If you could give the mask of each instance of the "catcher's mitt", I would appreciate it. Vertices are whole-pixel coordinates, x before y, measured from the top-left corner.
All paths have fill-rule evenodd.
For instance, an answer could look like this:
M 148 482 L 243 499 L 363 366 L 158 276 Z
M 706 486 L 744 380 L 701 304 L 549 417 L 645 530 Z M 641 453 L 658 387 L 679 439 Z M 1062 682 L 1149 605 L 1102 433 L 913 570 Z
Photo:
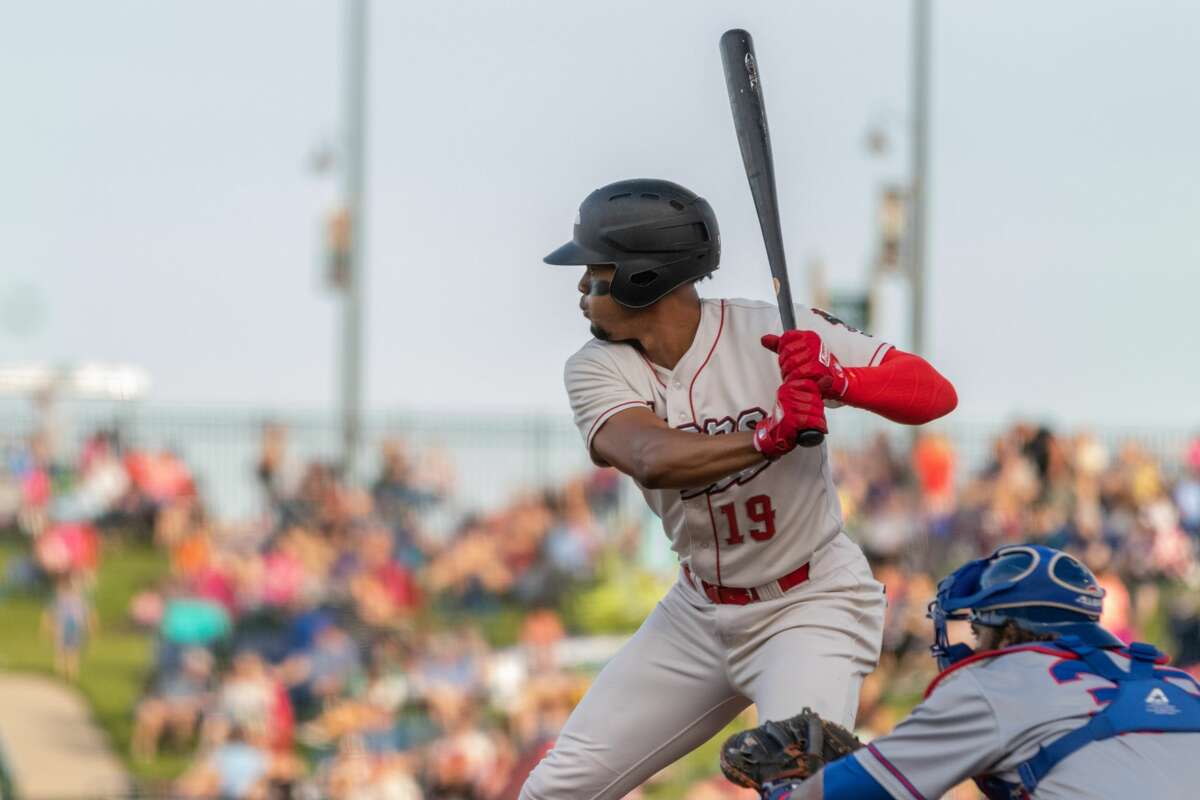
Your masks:
M 810 777 L 826 765 L 864 746 L 854 734 L 839 725 L 823 720 L 807 706 L 800 714 L 783 721 L 769 721 L 757 727 L 733 735 L 723 745 L 720 757 L 721 769 L 730 782 L 759 791 L 766 783 L 784 780 L 801 781 Z

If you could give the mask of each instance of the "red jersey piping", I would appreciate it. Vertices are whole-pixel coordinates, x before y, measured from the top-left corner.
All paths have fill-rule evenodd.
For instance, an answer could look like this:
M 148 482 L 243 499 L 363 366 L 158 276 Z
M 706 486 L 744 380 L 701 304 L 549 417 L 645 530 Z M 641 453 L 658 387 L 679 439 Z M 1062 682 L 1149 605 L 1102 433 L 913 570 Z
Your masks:
M 880 753 L 874 743 L 869 743 L 866 748 L 869 753 L 875 757 L 877 761 L 889 771 L 911 794 L 915 800 L 926 800 L 924 797 L 905 776 Z
M 646 401 L 626 401 L 607 409 L 598 416 L 589 429 L 586 441 L 589 448 L 591 440 L 599 425 L 609 417 L 611 413 L 626 406 L 639 405 L 651 405 Z
M 961 668 L 978 661 L 1018 652 L 1036 652 L 1067 660 L 1078 660 L 1079 656 L 1072 652 L 1064 649 L 1054 648 L 1049 643 L 1045 645 L 1031 644 L 1019 645 L 976 653 L 952 665 L 937 675 L 931 682 L 925 692 L 924 697 L 927 698 L 941 681 L 950 674 Z M 1130 654 L 1124 650 L 1118 649 L 1105 649 L 1106 652 L 1127 658 L 1131 658 Z M 1170 660 L 1165 654 L 1161 654 L 1154 663 L 1158 665 L 1166 665 Z
M 722 298 L 720 302 L 720 320 L 718 330 L 713 343 L 704 361 L 695 374 L 689 386 L 689 405 L 691 412 L 693 423 L 699 428 L 692 395 L 695 383 L 701 373 L 711 358 L 719 341 L 722 332 L 725 313 L 725 302 Z
M 720 318 L 718 330 L 711 347 L 705 359 L 693 377 L 689 387 L 689 405 L 694 425 L 699 429 L 692 396 L 695 383 L 700 374 L 707 365 L 713 354 L 722 334 L 725 312 L 725 302 L 723 298 L 720 302 Z M 717 583 L 719 587 L 723 585 L 720 568 L 720 548 L 719 537 L 711 504 L 711 497 L 706 493 L 706 499 L 714 541 L 716 562 Z
M 706 499 L 714 540 L 716 551 L 716 567 L 717 583 L 718 587 L 723 586 L 720 567 L 720 551 L 719 538 L 715 522 L 715 518 L 711 503 L 711 495 L 706 493 L 705 497 Z
M 638 354 L 644 362 L 655 379 L 661 387 L 666 388 L 666 384 L 660 376 L 654 366 L 641 350 L 637 350 Z
M 962 668 L 979 661 L 1017 652 L 1037 652 L 1065 659 L 1077 660 L 1078 656 L 1068 651 L 1037 644 L 1029 644 L 978 652 L 952 665 L 935 676 L 926 689 L 923 697 L 927 699 L 936 687 L 946 677 Z

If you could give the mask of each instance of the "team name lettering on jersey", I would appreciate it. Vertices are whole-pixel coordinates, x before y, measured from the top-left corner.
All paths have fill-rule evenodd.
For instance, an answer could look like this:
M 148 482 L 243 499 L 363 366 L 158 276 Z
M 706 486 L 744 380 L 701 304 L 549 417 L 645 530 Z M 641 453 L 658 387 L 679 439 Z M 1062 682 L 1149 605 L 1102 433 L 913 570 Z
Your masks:
M 705 419 L 700 426 L 690 423 L 680 426 L 679 430 L 704 433 L 708 435 L 718 435 L 736 432 L 752 432 L 760 421 L 767 417 L 767 412 L 757 406 L 739 412 L 736 418 L 728 416 L 717 419 Z M 681 491 L 681 498 L 686 499 L 719 493 L 735 485 L 743 485 L 757 476 L 770 466 L 770 462 L 765 461 L 760 464 L 716 482 L 702 489 L 688 490 Z

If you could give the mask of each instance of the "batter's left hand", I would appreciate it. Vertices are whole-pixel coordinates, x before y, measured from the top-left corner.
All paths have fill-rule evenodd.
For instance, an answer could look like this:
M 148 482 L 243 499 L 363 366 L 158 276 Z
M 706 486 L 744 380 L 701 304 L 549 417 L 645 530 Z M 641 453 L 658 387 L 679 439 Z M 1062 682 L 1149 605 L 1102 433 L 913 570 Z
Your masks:
M 843 397 L 848 386 L 848 380 L 844 369 L 816 332 L 809 330 L 788 330 L 781 336 L 766 334 L 761 339 L 762 346 L 777 354 L 784 381 L 806 379 L 814 381 L 820 390 L 823 398 L 837 400 Z
M 815 429 L 826 435 L 828 431 L 820 391 L 811 380 L 783 381 L 776 394 L 776 404 L 771 415 L 757 424 L 753 437 L 753 447 L 770 461 L 783 456 L 796 447 L 800 435 L 803 431 Z

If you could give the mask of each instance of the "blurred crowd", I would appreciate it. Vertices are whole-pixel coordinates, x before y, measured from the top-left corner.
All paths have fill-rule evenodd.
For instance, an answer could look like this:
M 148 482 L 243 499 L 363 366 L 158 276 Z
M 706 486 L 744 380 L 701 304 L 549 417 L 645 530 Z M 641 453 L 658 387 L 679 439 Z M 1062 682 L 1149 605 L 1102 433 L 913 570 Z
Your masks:
M 102 430 L 87 438 L 70 464 L 54 457 L 54 438 L 50 430 L 42 430 L 25 439 L 5 444 L 0 475 L 0 529 L 19 530 L 32 541 L 33 558 L 10 562 L 4 582 L 11 587 L 25 587 L 42 580 L 53 585 L 42 627 L 54 640 L 56 668 L 71 680 L 78 677 L 82 652 L 97 623 L 90 597 L 100 563 L 102 530 L 123 527 L 149 529 L 161 510 L 196 494 L 190 471 L 179 456 L 167 449 L 155 450 L 122 447 L 115 432 Z
M 295 797 L 497 800 L 514 799 L 524 778 L 548 748 L 596 669 L 618 644 L 585 627 L 588 615 L 567 613 L 583 592 L 611 578 L 603 564 L 636 571 L 646 547 L 639 534 L 667 546 L 660 530 L 621 517 L 621 482 L 612 470 L 598 470 L 516 496 L 499 508 L 467 513 L 457 506 L 453 462 L 436 451 L 414 454 L 399 440 L 383 442 L 373 480 L 361 486 L 346 483 L 332 464 L 296 458 L 282 426 L 266 425 L 250 479 L 260 487 L 262 514 L 234 524 L 211 518 L 184 459 L 170 452 L 127 447 L 113 431 L 92 435 L 69 465 L 57 465 L 39 436 L 10 444 L 0 474 L 0 526 L 31 538 L 31 561 L 10 563 L 8 582 L 50 581 L 47 624 L 61 650 L 76 654 L 63 672 L 76 672 L 92 619 L 88 597 L 109 531 L 139 530 L 168 556 L 169 578 L 133 597 L 128 614 L 155 639 L 154 667 L 135 711 L 130 757 L 145 762 L 165 751 L 188 754 L 191 763 L 172 789 L 182 796 L 244 798 Z M 1086 433 L 1068 435 L 1022 423 L 1000 433 L 985 464 L 965 468 L 951 439 L 925 432 L 914 443 L 881 435 L 860 447 L 834 450 L 835 467 L 848 531 L 865 549 L 889 597 L 883 660 L 864 688 L 859 720 L 865 735 L 886 732 L 912 705 L 933 673 L 925 608 L 941 574 L 1004 543 L 1035 539 L 1079 554 L 1108 591 L 1104 624 L 1124 639 L 1147 638 L 1165 646 L 1185 668 L 1200 665 L 1200 438 L 1174 460 L 1159 460 L 1135 444 L 1111 446 Z M 722 780 L 704 779 L 687 789 L 688 800 L 744 797 Z
M 234 524 L 212 518 L 183 461 L 168 451 L 147 452 L 124 445 L 112 432 L 96 433 L 69 464 L 52 457 L 44 435 L 9 445 L 0 482 L 0 526 L 30 537 L 32 559 L 10 561 L 7 585 L 52 583 L 46 618 L 61 646 L 71 648 L 74 672 L 94 618 L 87 598 L 96 578 L 105 535 L 143 536 L 167 556 L 169 578 L 135 595 L 129 617 L 156 639 L 152 673 L 134 712 L 130 757 L 145 763 L 165 752 L 194 753 L 193 761 L 171 790 L 184 797 L 515 798 L 526 773 L 539 761 L 588 683 L 587 676 L 617 645 L 577 638 L 563 657 L 564 624 L 558 611 L 566 593 L 593 580 L 620 487 L 611 472 L 595 471 L 546 490 L 523 492 L 498 509 L 463 514 L 454 504 L 454 467 L 436 450 L 414 458 L 401 440 L 383 442 L 376 476 L 365 486 L 348 485 L 332 464 L 295 458 L 283 426 L 266 425 L 252 476 L 261 490 L 262 515 Z M 507 623 L 489 644 L 478 622 L 486 617 Z
M 163 737 L 199 738 L 202 753 L 175 788 L 186 796 L 254 797 L 304 795 L 338 798 L 515 798 L 524 776 L 545 751 L 586 685 L 586 679 L 562 669 L 555 655 L 564 628 L 553 608 L 571 583 L 588 580 L 602 541 L 596 514 L 611 506 L 615 485 L 603 475 L 569 481 L 552 491 L 523 494 L 497 510 L 454 517 L 439 513 L 453 492 L 453 470 L 440 458 L 415 463 L 400 440 L 383 443 L 378 476 L 366 487 L 348 486 L 328 463 L 292 461 L 284 428 L 266 427 L 256 471 L 265 506 L 262 520 L 236 529 L 208 521 L 197 502 L 180 504 L 159 517 L 154 539 L 172 554 L 172 581 L 163 591 L 158 683 L 139 706 L 133 746 L 137 757 L 150 758 Z M 524 609 L 513 647 L 491 648 L 473 619 L 507 605 Z M 227 625 L 168 624 L 181 599 L 189 615 L 206 606 L 227 618 Z M 159 611 L 153 597 L 146 597 L 147 622 Z

